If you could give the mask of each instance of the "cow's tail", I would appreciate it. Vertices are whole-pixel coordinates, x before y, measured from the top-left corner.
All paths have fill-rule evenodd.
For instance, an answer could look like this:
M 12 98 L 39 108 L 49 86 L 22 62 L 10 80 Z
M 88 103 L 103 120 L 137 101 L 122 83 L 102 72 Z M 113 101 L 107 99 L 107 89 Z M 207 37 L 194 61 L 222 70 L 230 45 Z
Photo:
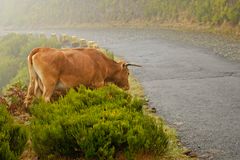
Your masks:
M 33 49 L 30 53 L 28 57 L 28 64 L 29 80 L 29 84 L 27 94 L 25 98 L 24 104 L 25 102 L 26 107 L 31 103 L 33 95 L 37 93 L 36 92 L 39 88 L 38 80 L 39 78 L 37 74 L 34 69 L 33 64 L 33 56 L 37 53 L 39 52 L 40 48 L 37 48 Z

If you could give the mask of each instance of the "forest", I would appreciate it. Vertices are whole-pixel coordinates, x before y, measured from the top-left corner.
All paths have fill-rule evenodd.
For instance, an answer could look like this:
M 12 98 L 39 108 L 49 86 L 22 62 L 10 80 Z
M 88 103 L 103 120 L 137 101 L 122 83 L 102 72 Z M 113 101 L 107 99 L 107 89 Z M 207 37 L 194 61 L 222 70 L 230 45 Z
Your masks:
M 54 0 L 22 0 L 20 4 L 18 0 L 0 0 L 0 25 L 6 27 L 11 26 L 26 27 L 24 26 L 39 27 L 39 26 L 46 27 L 52 27 L 59 26 L 64 27 L 77 26 L 84 23 L 107 23 L 114 22 L 127 23 L 132 21 L 149 22 L 158 22 L 156 23 L 168 22 L 187 23 L 185 22 L 216 25 L 220 25 L 226 23 L 235 26 L 239 26 L 240 18 L 240 0 L 120 0 Z

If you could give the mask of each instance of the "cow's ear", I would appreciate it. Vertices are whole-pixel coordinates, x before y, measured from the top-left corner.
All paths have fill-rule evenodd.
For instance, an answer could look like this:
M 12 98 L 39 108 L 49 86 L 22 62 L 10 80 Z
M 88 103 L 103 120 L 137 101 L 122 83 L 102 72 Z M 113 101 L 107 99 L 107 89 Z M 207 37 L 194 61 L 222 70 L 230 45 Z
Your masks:
M 122 69 L 125 68 L 127 68 L 127 63 L 123 61 L 120 61 L 119 63 Z

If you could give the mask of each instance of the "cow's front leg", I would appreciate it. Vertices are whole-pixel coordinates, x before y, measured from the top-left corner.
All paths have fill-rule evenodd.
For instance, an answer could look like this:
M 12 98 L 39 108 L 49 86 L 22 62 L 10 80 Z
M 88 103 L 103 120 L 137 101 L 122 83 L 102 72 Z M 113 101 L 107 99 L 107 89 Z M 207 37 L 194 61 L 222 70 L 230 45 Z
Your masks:
M 45 87 L 44 86 L 43 97 L 45 101 L 46 102 L 50 102 L 51 97 L 53 93 L 55 86 L 47 86 L 49 87 Z

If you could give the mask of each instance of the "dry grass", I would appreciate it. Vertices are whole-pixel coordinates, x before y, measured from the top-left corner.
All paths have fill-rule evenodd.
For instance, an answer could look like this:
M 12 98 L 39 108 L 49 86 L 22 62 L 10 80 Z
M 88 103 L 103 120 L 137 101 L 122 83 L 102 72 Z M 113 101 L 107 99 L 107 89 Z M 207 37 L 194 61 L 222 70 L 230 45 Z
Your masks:
M 24 151 L 20 157 L 20 160 L 37 160 L 38 158 L 37 154 L 35 153 L 32 147 L 32 143 L 31 140 L 27 140 L 29 141 L 27 143 Z
M 129 79 L 130 87 L 129 93 L 134 96 L 141 97 L 139 98 L 143 98 L 145 97 L 144 93 L 143 88 L 136 78 L 130 73 Z

